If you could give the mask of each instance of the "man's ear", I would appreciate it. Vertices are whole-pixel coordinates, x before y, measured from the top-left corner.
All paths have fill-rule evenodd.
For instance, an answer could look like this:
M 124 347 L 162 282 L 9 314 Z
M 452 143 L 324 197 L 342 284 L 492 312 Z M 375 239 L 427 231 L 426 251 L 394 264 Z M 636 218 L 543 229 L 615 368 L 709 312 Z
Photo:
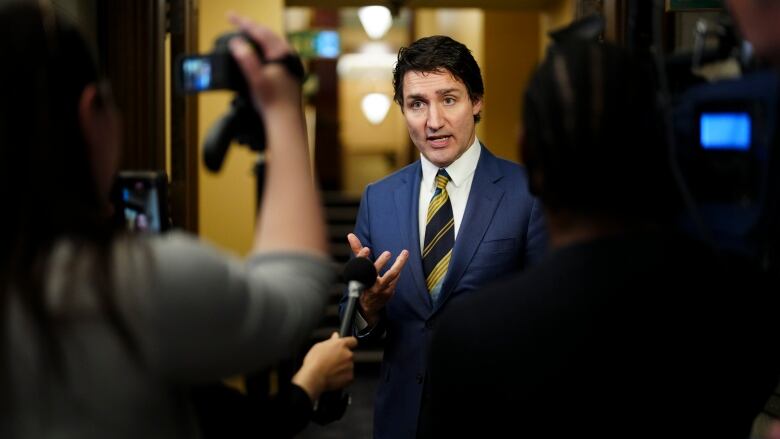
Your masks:
M 483 103 L 483 97 L 481 96 L 473 100 L 472 101 L 473 109 L 472 114 L 473 112 L 473 116 L 477 116 L 481 111 Z
M 101 193 L 108 194 L 118 164 L 119 148 L 119 117 L 116 111 L 108 100 L 102 96 L 96 84 L 89 84 L 84 89 L 79 100 L 78 111 L 79 122 L 86 145 L 96 183 Z

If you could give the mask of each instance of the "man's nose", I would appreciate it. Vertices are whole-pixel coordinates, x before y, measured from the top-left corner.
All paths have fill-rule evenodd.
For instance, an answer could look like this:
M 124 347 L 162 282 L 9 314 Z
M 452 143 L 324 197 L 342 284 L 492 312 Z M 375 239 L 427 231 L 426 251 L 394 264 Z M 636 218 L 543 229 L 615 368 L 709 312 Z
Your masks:
M 427 127 L 429 130 L 434 132 L 440 130 L 444 125 L 444 120 L 442 112 L 440 108 L 436 105 L 431 105 L 430 108 L 427 121 Z

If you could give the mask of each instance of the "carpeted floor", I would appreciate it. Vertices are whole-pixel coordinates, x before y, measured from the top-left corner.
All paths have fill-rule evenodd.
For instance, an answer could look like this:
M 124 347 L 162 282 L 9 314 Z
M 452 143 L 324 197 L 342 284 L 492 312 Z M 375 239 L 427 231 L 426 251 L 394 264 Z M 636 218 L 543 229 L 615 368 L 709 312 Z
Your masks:
M 373 404 L 379 373 L 378 363 L 369 367 L 356 367 L 355 380 L 347 390 L 351 396 L 351 403 L 342 419 L 327 425 L 323 426 L 312 423 L 296 437 L 306 439 L 372 439 Z

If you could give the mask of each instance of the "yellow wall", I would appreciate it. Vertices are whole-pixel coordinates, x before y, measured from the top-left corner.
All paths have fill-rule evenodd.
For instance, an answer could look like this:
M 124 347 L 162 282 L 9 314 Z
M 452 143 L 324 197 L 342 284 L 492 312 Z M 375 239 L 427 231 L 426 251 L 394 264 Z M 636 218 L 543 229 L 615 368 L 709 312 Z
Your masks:
M 397 104 L 393 101 L 392 70 L 392 62 L 383 70 L 344 73 L 339 75 L 339 136 L 343 158 L 342 178 L 343 192 L 360 195 L 368 183 L 375 181 L 391 173 L 417 158 L 410 159 L 409 148 L 410 142 L 405 122 Z M 362 113 L 361 104 L 363 98 L 366 94 L 375 92 L 385 94 L 392 102 L 385 119 L 379 125 L 372 125 Z M 342 23 L 340 31 L 343 54 L 359 52 L 362 46 L 371 41 L 361 26 L 346 26 Z M 400 47 L 409 45 L 407 29 L 401 26 L 393 26 L 381 40 L 384 45 L 384 52 L 394 59 Z
M 501 10 L 485 11 L 484 28 L 484 37 L 485 53 L 482 69 L 485 86 L 485 102 L 482 122 L 484 133 L 480 138 L 494 154 L 507 159 L 517 161 L 519 157 L 517 142 L 520 128 L 521 98 L 533 68 L 539 63 L 539 12 L 520 12 Z
M 408 154 L 409 136 L 403 116 L 397 104 L 393 100 L 392 76 L 389 71 L 386 78 L 340 78 L 339 88 L 340 139 L 343 150 L 343 184 L 345 193 L 361 194 L 367 184 L 393 172 L 414 160 L 409 160 Z M 391 99 L 391 106 L 384 120 L 378 125 L 371 124 L 362 113 L 361 104 L 364 95 L 374 92 L 381 93 Z
M 251 247 L 255 218 L 255 182 L 252 172 L 255 157 L 245 146 L 231 145 L 221 172 L 216 175 L 205 170 L 201 161 L 199 177 L 199 232 L 202 237 L 222 247 L 241 255 L 247 254 Z M 212 50 L 214 41 L 219 35 L 232 29 L 225 17 L 226 11 L 233 10 L 268 26 L 276 32 L 281 32 L 283 25 L 283 0 L 200 0 L 198 4 L 199 10 L 199 37 L 198 46 L 199 52 L 208 52 Z M 232 94 L 225 92 L 212 92 L 199 95 L 199 145 L 214 122 L 228 109 Z

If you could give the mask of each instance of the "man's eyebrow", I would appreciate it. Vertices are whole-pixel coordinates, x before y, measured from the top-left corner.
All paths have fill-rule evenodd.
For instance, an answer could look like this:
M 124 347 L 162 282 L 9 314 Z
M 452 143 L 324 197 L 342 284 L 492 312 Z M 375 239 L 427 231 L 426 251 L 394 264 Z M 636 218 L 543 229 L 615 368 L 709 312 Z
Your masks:
M 436 91 L 435 93 L 440 96 L 448 94 L 458 94 L 462 91 L 456 88 L 449 88 L 447 89 L 441 89 Z M 405 100 L 425 100 L 427 99 L 424 95 L 420 94 L 411 94 L 406 96 Z
M 441 89 L 436 91 L 437 96 L 438 95 L 442 95 L 455 93 L 459 93 L 461 91 L 456 88 L 450 88 L 446 89 Z

